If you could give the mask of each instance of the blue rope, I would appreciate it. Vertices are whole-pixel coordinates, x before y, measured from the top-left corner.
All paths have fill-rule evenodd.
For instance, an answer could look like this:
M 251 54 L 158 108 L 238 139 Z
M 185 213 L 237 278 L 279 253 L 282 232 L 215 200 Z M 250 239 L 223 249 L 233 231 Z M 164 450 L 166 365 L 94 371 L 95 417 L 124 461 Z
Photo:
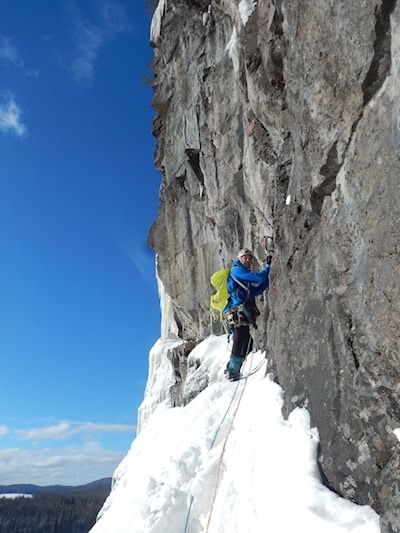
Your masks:
M 184 532 L 185 533 L 187 533 L 187 530 L 189 519 L 190 514 L 194 498 L 194 497 L 192 494 L 191 496 L 188 511 L 185 523 Z

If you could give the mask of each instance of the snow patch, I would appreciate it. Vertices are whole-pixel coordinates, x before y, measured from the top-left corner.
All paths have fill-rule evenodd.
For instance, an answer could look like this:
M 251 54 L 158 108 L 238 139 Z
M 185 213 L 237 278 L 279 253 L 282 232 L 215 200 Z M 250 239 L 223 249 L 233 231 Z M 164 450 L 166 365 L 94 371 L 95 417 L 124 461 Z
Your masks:
M 239 11 L 241 18 L 243 26 L 245 26 L 248 20 L 254 11 L 257 5 L 257 1 L 255 0 L 241 0 L 239 4 Z
M 5 494 L 0 494 L 0 498 L 7 499 L 28 498 L 29 499 L 33 498 L 33 495 L 31 494 L 19 493 L 3 493 Z
M 400 441 L 400 428 L 397 428 L 393 430 L 393 432 L 399 441 Z
M 239 47 L 238 36 L 236 28 L 234 26 L 230 40 L 226 46 L 225 50 L 227 51 L 232 61 L 235 73 L 239 73 Z
M 147 424 L 134 441 L 128 454 L 115 471 L 112 491 L 90 533 L 160 533 L 184 531 L 188 533 L 253 533 L 298 531 L 301 523 L 301 530 L 310 533 L 380 533 L 379 517 L 370 507 L 355 505 L 327 489 L 321 482 L 317 465 L 318 430 L 310 427 L 310 417 L 306 408 L 296 408 L 285 421 L 282 415 L 283 391 L 270 375 L 265 375 L 264 353 L 250 353 L 243 369 L 245 376 L 260 365 L 260 369 L 245 380 L 229 383 L 222 378 L 227 359 L 226 336 L 218 337 L 213 336 L 202 342 L 189 356 L 190 380 L 201 373 L 209 377 L 209 385 L 185 407 L 170 408 L 165 401 L 157 407 Z M 157 348 L 162 356 L 164 343 L 160 341 Z M 170 346 L 167 341 L 164 345 L 164 358 Z
M 288 195 L 286 199 L 286 205 L 290 205 L 291 201 L 291 195 Z

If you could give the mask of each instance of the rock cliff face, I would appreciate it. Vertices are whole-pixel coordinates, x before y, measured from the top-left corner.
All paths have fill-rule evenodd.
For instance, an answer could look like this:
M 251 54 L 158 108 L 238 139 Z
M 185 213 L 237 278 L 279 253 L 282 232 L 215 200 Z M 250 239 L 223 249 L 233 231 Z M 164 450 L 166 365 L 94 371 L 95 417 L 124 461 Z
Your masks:
M 382 532 L 400 532 L 400 445 L 392 430 L 400 426 L 400 283 L 400 241 L 399 166 L 400 144 L 400 7 L 395 0 L 257 0 L 160 0 L 153 21 L 155 134 L 157 138 L 156 164 L 162 175 L 159 213 L 148 240 L 158 255 L 158 274 L 171 300 L 180 338 L 194 343 L 211 332 L 208 306 L 211 289 L 209 278 L 213 271 L 228 265 L 241 246 L 251 247 L 263 260 L 262 237 L 273 235 L 276 248 L 268 292 L 256 337 L 257 345 L 266 350 L 269 364 L 286 393 L 285 413 L 302 404 L 308 408 L 320 434 L 320 465 L 326 484 L 350 500 L 371 505 L 381 516 Z

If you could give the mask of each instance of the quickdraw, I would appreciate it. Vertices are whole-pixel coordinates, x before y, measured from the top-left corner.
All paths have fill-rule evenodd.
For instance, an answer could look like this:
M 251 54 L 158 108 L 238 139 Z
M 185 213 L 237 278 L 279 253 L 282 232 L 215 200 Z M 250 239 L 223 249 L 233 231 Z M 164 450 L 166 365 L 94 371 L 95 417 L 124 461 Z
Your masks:
M 243 304 L 241 304 L 236 307 L 231 309 L 226 313 L 224 315 L 224 319 L 227 325 L 231 327 L 249 326 L 252 325 L 246 317 L 243 311 Z
M 231 327 L 250 326 L 257 328 L 256 323 L 256 319 L 260 314 L 259 310 L 255 304 L 249 301 L 246 301 L 231 309 L 223 315 L 227 325 Z

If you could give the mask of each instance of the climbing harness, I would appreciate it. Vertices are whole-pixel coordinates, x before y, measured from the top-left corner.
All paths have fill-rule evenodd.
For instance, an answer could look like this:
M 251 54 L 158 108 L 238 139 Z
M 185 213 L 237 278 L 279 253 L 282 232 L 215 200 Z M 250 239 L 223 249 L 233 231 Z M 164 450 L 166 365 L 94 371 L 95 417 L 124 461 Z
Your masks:
M 261 314 L 255 303 L 254 303 L 249 299 L 235 307 L 230 309 L 224 316 L 227 326 L 233 327 L 248 326 L 252 326 L 257 330 L 256 319 Z

